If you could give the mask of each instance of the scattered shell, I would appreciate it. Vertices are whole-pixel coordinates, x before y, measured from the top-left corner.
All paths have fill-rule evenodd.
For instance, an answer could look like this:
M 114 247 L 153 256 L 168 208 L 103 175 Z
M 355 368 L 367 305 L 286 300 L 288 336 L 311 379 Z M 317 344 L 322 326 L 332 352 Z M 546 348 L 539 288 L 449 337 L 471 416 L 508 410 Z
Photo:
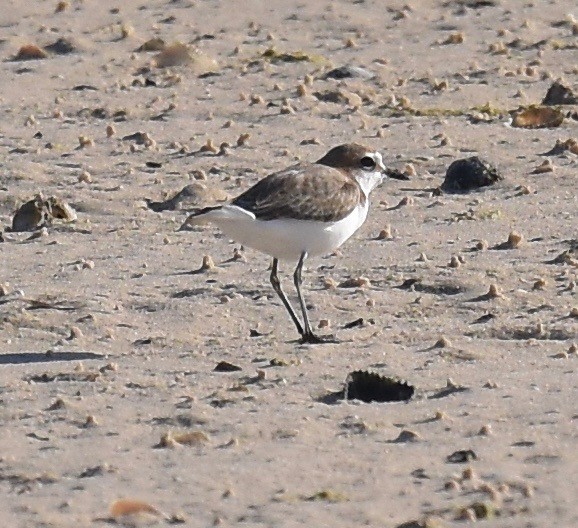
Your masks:
M 56 7 L 55 9 L 55 13 L 59 13 L 63 12 L 69 8 L 70 6 L 69 2 L 67 1 L 63 1 L 63 0 L 58 2 Z
M 344 288 L 359 288 L 370 287 L 371 283 L 369 279 L 365 277 L 359 277 L 357 278 L 350 278 L 345 280 L 338 284 L 339 287 Z
M 323 282 L 325 289 L 333 289 L 338 287 L 338 283 L 332 278 L 330 277 L 326 277 Z
M 237 140 L 237 146 L 243 146 L 247 143 L 251 136 L 249 133 L 242 133 Z
M 489 288 L 488 293 L 485 295 L 489 298 L 498 298 L 503 296 L 498 287 L 496 284 L 491 284 Z
M 445 336 L 441 336 L 436 342 L 433 346 L 435 348 L 447 348 L 452 346 L 452 344 Z
M 146 514 L 160 517 L 164 517 L 164 514 L 160 512 L 157 508 L 146 502 L 132 499 L 119 499 L 111 504 L 110 509 L 110 515 L 115 518 L 119 517 L 136 516 Z
M 465 38 L 465 36 L 463 32 L 460 32 L 456 33 L 450 34 L 446 40 L 441 43 L 445 45 L 454 44 L 460 44 L 464 42 Z
M 87 171 L 82 171 L 80 175 L 78 177 L 78 181 L 81 183 L 92 183 L 93 181 L 91 174 Z
M 13 217 L 11 230 L 14 232 L 31 231 L 41 228 L 47 221 L 48 212 L 43 197 L 39 194 L 33 199 L 23 204 L 16 212 Z
M 203 258 L 201 267 L 200 268 L 201 271 L 206 271 L 211 270 L 216 268 L 216 266 L 213 260 L 209 255 L 205 255 Z
M 454 268 L 458 268 L 460 267 L 462 263 L 461 262 L 457 256 L 452 256 L 449 263 L 448 264 L 449 267 Z
M 392 239 L 391 225 L 387 225 L 386 227 L 379 232 L 376 238 L 378 240 L 388 240 Z
M 560 126 L 564 119 L 564 114 L 558 109 L 545 106 L 530 106 L 515 113 L 512 120 L 512 127 L 529 128 L 552 128 Z
M 492 434 L 492 428 L 490 424 L 484 424 L 480 429 L 478 433 L 478 435 L 483 436 L 488 436 Z
M 89 428 L 98 426 L 99 424 L 97 420 L 94 415 L 87 415 L 85 421 L 83 425 L 84 428 Z
M 174 433 L 169 432 L 162 435 L 158 447 L 174 447 L 176 443 L 177 445 L 196 446 L 208 443 L 210 439 L 208 435 L 202 431 L 189 431 L 191 432 L 179 433 Z
M 71 340 L 78 339 L 83 337 L 83 333 L 81 329 L 80 328 L 76 326 L 72 326 L 70 329 L 70 334 L 68 339 Z
M 417 442 L 421 440 L 421 436 L 416 432 L 409 430 L 402 430 L 399 434 L 392 442 L 399 443 L 412 443 Z
M 212 139 L 208 139 L 205 145 L 201 146 L 199 150 L 199 152 L 209 152 L 214 154 L 218 154 L 219 150 L 214 144 Z
M 578 104 L 578 96 L 566 85 L 559 78 L 550 86 L 542 102 L 543 105 L 573 105 Z
M 172 67 L 191 63 L 193 60 L 193 56 L 189 47 L 179 42 L 177 42 L 169 46 L 164 47 L 162 51 L 153 58 L 153 65 L 160 68 Z
M 297 113 L 296 112 L 295 108 L 289 103 L 285 103 L 287 104 L 283 104 L 280 109 L 280 113 L 284 115 L 293 114 Z
M 481 251 L 488 249 L 489 245 L 487 241 L 485 240 L 481 240 L 476 243 L 475 248 L 476 250 Z
M 82 135 L 78 137 L 79 145 L 79 147 L 82 148 L 90 147 L 94 146 L 94 141 L 93 139 Z
M 570 138 L 564 141 L 557 140 L 555 146 L 549 151 L 543 155 L 556 155 L 561 154 L 567 151 L 578 155 L 578 141 L 574 138 Z
M 539 166 L 534 169 L 533 174 L 540 174 L 552 172 L 556 169 L 551 160 L 547 159 L 545 159 Z
M 47 52 L 43 49 L 33 44 L 29 44 L 21 47 L 18 52 L 13 59 L 15 61 L 20 61 L 33 60 L 44 59 L 49 56 Z
M 261 104 L 259 105 L 265 104 L 265 100 L 261 95 L 257 95 L 253 94 L 250 97 L 250 104 L 252 105 Z
M 482 160 L 476 156 L 457 160 L 451 163 L 446 172 L 445 178 L 440 188 L 445 192 L 465 192 L 482 187 L 492 185 L 503 179 L 495 167 Z
M 162 51 L 166 48 L 166 43 L 163 39 L 159 38 L 152 38 L 142 44 L 136 51 L 139 52 Z
M 47 209 L 48 213 L 52 218 L 66 220 L 64 221 L 71 222 L 77 220 L 77 215 L 75 210 L 66 202 L 59 198 L 55 196 L 51 196 L 45 202 L 45 206 Z
M 364 371 L 359 370 L 349 373 L 346 380 L 343 393 L 346 400 L 356 399 L 367 403 L 376 402 L 408 401 L 414 394 L 414 387 L 405 382 L 392 378 L 382 376 L 374 372 Z
M 520 233 L 513 231 L 509 233 L 509 235 L 507 240 L 505 244 L 508 248 L 513 249 L 517 248 L 523 243 L 524 237 Z
M 121 28 L 121 38 L 124 39 L 128 38 L 134 35 L 135 31 L 134 27 L 129 24 L 122 24 L 120 30 Z

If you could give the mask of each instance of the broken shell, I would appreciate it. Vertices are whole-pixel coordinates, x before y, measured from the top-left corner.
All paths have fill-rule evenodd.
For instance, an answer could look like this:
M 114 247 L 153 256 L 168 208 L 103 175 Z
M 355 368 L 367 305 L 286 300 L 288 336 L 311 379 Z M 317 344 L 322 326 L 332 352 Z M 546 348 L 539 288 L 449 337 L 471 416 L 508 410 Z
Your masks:
M 488 242 L 485 240 L 481 240 L 477 242 L 475 247 L 478 251 L 482 251 L 487 249 L 489 246 Z
M 461 32 L 457 33 L 450 34 L 446 40 L 441 43 L 443 44 L 460 44 L 464 42 L 465 38 L 465 37 L 464 33 Z
M 86 136 L 82 135 L 78 137 L 79 145 L 79 147 L 82 148 L 90 147 L 94 146 L 94 140 Z
M 28 44 L 21 47 L 16 55 L 12 60 L 16 61 L 35 60 L 48 58 L 49 54 L 43 49 L 33 44 Z
M 359 277 L 357 278 L 350 278 L 345 280 L 341 282 L 338 286 L 342 288 L 357 288 L 370 287 L 371 283 L 369 279 L 364 277 Z
M 166 47 L 158 54 L 153 59 L 153 65 L 159 68 L 163 68 L 183 65 L 192 62 L 193 56 L 189 48 L 185 45 L 179 42 L 178 42 Z
M 452 346 L 451 342 L 444 336 L 441 336 L 436 342 L 433 346 L 435 347 L 433 348 L 447 348 Z
M 461 262 L 457 256 L 452 256 L 448 266 L 452 268 L 458 268 L 460 267 L 462 263 Z
M 564 119 L 564 114 L 559 110 L 555 108 L 535 106 L 531 106 L 517 112 L 513 117 L 512 122 L 512 127 L 529 128 L 551 128 L 560 126 Z
M 145 502 L 131 499 L 120 499 L 114 502 L 113 502 L 110 508 L 110 515 L 115 518 L 119 517 L 134 516 L 146 514 L 162 517 L 164 516 L 157 508 Z
M 502 294 L 496 284 L 491 284 L 488 291 L 487 296 L 489 298 L 497 298 L 502 297 Z
M 555 168 L 550 159 L 545 159 L 539 166 L 534 169 L 533 174 L 541 174 L 546 173 L 553 172 Z
M 488 436 L 492 434 L 492 428 L 490 424 L 484 424 L 480 429 L 478 433 L 478 435 L 483 436 Z
M 213 260 L 209 255 L 205 255 L 203 258 L 202 263 L 200 270 L 205 271 L 211 270 L 215 268 L 216 266 Z
M 242 146 L 246 145 L 247 141 L 250 139 L 251 135 L 248 133 L 242 133 L 237 140 L 237 146 Z
M 338 284 L 333 278 L 329 277 L 326 277 L 323 282 L 325 289 L 333 289 L 337 287 L 339 285 Z
M 214 154 L 218 154 L 219 150 L 214 144 L 212 139 L 208 139 L 205 145 L 201 146 L 199 150 L 201 152 L 209 152 Z
M 509 235 L 506 244 L 508 248 L 514 249 L 518 247 L 522 244 L 523 240 L 523 236 L 520 234 L 514 231 L 512 231 Z
M 55 13 L 60 13 L 68 9 L 70 6 L 69 2 L 65 1 L 59 1 L 55 9 Z
M 281 106 L 280 113 L 284 115 L 291 114 L 295 114 L 296 111 L 295 110 L 291 104 L 288 103 Z
M 388 240 L 392 238 L 391 227 L 392 226 L 388 225 L 383 229 L 381 230 L 377 236 L 377 240 Z
M 92 177 L 90 173 L 86 171 L 83 171 L 78 177 L 78 181 L 81 183 L 92 183 L 93 181 Z

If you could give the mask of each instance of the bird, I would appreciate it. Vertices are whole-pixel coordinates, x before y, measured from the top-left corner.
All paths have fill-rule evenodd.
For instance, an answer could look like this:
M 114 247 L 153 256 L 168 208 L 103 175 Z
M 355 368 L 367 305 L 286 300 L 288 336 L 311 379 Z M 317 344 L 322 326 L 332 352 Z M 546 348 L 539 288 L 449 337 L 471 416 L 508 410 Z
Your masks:
M 223 233 L 236 242 L 264 253 L 272 257 L 270 280 L 273 289 L 282 302 L 299 334 L 301 344 L 317 344 L 333 341 L 313 333 L 302 291 L 302 269 L 307 258 L 330 254 L 351 237 L 366 220 L 369 208 L 369 195 L 388 175 L 381 153 L 358 143 L 349 143 L 333 147 L 323 156 L 314 163 L 302 162 L 266 176 L 227 204 L 207 207 L 197 210 L 187 217 L 178 231 L 188 230 L 192 227 L 209 223 L 217 226 Z M 293 278 L 302 318 L 300 319 L 283 290 L 278 276 L 280 260 L 296 262 Z

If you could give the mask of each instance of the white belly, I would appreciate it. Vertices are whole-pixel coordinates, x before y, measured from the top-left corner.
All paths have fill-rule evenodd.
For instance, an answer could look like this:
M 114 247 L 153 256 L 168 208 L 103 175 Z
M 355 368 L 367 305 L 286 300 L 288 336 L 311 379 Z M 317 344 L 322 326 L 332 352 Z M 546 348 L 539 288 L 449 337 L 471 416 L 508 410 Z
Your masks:
M 364 222 L 367 216 L 368 208 L 368 201 L 363 206 L 359 206 L 349 215 L 343 219 L 333 223 L 316 221 L 289 219 L 261 220 L 255 219 L 253 215 L 236 206 L 225 206 L 218 210 L 211 211 L 205 215 L 207 220 L 215 224 L 230 238 L 241 244 L 255 249 L 282 260 L 298 260 L 303 252 L 307 252 L 308 256 L 318 256 L 330 253 L 343 244 Z

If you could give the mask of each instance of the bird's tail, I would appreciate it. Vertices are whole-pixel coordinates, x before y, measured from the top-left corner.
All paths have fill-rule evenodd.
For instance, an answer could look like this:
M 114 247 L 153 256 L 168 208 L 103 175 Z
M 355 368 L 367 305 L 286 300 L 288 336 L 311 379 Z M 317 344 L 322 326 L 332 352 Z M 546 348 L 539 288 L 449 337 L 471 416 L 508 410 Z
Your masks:
M 212 206 L 210 207 L 206 207 L 194 212 L 188 216 L 181 226 L 177 231 L 184 231 L 189 230 L 195 226 L 202 225 L 211 222 L 210 215 L 211 212 L 220 210 L 223 206 Z

